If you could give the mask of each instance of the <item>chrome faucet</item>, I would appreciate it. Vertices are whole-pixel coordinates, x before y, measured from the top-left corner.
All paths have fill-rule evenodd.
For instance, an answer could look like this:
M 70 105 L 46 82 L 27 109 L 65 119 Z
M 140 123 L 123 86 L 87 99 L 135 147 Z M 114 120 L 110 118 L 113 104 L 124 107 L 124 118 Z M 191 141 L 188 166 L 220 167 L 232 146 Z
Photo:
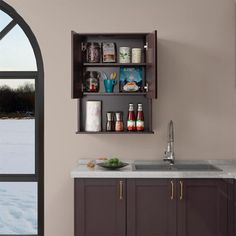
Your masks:
M 168 141 L 167 148 L 164 154 L 163 160 L 166 161 L 167 161 L 172 165 L 173 165 L 175 161 L 174 146 L 174 127 L 172 119 L 169 123 L 168 128 Z

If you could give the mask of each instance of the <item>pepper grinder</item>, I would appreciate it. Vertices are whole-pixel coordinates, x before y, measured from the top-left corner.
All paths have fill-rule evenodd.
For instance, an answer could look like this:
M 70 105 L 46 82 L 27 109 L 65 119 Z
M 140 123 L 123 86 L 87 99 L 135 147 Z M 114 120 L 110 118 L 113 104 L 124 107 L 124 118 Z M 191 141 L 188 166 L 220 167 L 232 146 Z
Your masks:
M 123 115 L 123 113 L 121 112 L 116 112 L 115 115 L 116 115 L 115 130 L 115 131 L 119 132 L 124 131 Z
M 106 132 L 107 131 L 114 131 L 115 129 L 115 125 L 114 112 L 107 112 L 106 116 L 107 114 Z

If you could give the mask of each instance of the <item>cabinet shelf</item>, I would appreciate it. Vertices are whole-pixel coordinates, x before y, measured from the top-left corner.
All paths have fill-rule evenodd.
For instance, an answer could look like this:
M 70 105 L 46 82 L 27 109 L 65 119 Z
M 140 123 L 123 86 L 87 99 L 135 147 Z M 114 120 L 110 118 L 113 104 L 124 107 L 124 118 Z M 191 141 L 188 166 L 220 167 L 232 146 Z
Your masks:
M 83 95 L 86 96 L 146 96 L 147 94 L 147 92 L 132 92 L 134 93 L 128 92 L 115 92 L 111 93 L 101 92 L 84 92 Z
M 83 63 L 83 66 L 86 67 L 140 67 L 140 66 L 144 67 L 148 65 L 147 63 Z
M 107 131 L 93 132 L 81 131 L 77 131 L 76 134 L 131 134 L 133 135 L 138 134 L 136 135 L 145 134 L 154 134 L 154 131 L 138 131 L 134 132 L 128 131 L 119 132 L 111 131 Z

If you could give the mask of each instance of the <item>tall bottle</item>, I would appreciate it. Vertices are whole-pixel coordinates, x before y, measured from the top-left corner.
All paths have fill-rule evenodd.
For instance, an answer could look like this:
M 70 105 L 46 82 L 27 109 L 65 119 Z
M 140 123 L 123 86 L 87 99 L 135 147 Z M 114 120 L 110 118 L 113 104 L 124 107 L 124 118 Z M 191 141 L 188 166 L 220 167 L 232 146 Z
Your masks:
M 144 131 L 144 115 L 143 111 L 142 104 L 138 104 L 138 109 L 136 121 L 136 130 L 139 131 Z
M 129 106 L 129 108 L 127 120 L 127 130 L 130 131 L 134 131 L 136 130 L 135 123 L 135 117 L 134 108 L 134 104 L 130 103 Z

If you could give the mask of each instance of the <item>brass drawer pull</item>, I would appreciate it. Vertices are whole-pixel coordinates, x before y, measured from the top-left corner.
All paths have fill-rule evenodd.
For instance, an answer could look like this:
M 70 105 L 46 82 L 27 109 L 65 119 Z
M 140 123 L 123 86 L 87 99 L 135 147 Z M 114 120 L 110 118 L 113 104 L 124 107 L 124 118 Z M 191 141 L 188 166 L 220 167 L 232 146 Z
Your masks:
M 174 184 L 172 180 L 171 183 L 171 198 L 169 199 L 173 200 L 174 198 Z
M 183 181 L 178 182 L 180 183 L 180 200 L 183 200 Z
M 123 181 L 120 181 L 119 184 L 119 199 L 122 200 L 123 200 Z

